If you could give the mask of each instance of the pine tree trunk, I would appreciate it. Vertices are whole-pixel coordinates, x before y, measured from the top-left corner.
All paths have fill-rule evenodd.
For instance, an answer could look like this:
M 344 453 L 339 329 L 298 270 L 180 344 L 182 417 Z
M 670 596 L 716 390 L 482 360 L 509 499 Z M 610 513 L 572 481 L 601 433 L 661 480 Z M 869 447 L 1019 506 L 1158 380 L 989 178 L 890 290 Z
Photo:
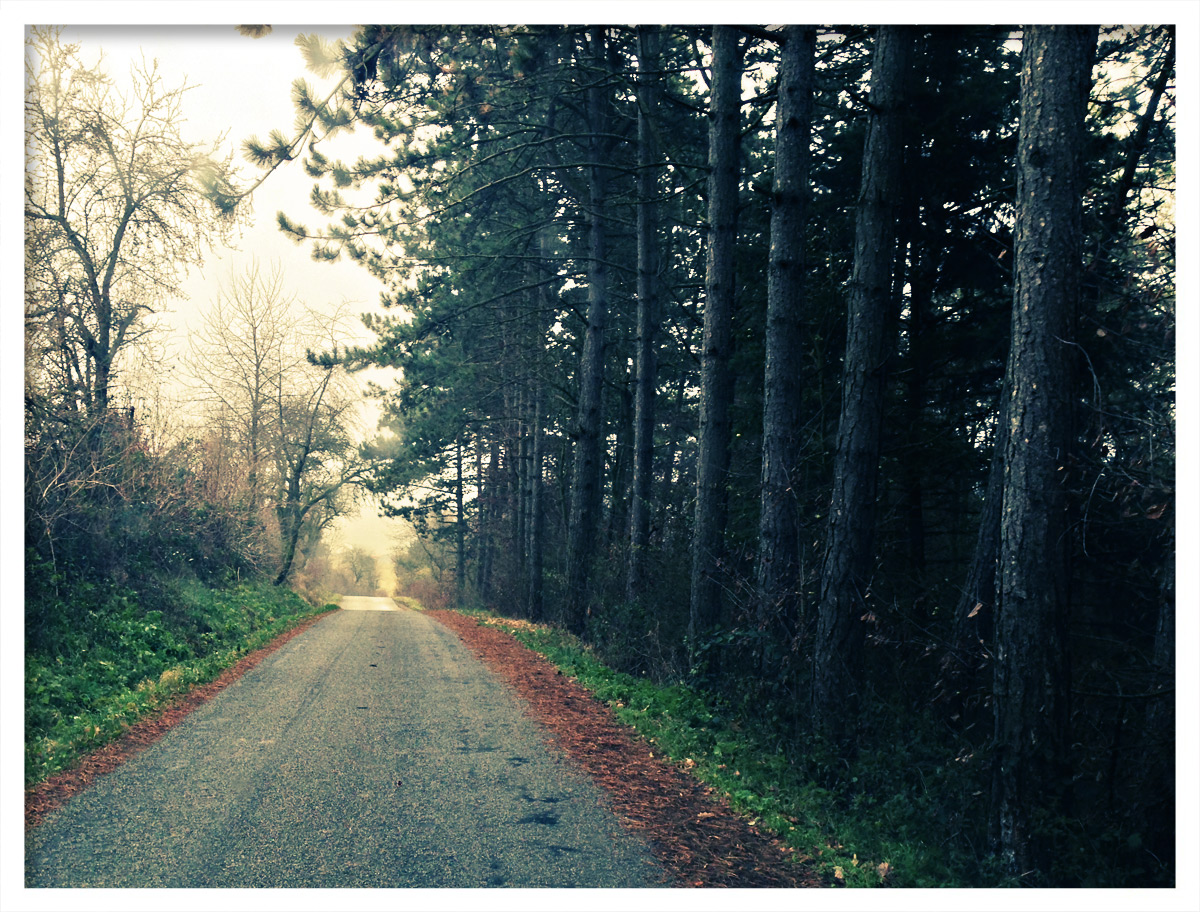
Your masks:
M 679 438 L 681 433 L 677 425 L 672 427 L 667 440 L 667 447 L 662 464 L 663 472 L 659 496 L 659 503 L 669 503 L 673 492 L 678 484 L 682 483 L 684 472 L 680 471 L 677 478 L 676 469 L 680 444 Z M 679 371 L 671 405 L 673 414 L 678 415 L 683 412 L 688 379 L 685 371 Z M 684 330 L 681 348 L 690 352 L 695 331 L 689 326 Z
M 528 574 L 526 598 L 526 609 L 530 618 L 536 621 L 544 618 L 544 559 L 546 510 L 544 477 L 545 445 L 544 425 L 545 395 L 541 367 L 544 360 L 544 326 L 553 308 L 547 287 L 537 282 L 547 271 L 549 234 L 544 226 L 538 233 L 535 246 L 536 260 L 530 276 L 531 284 L 538 283 L 532 299 L 528 324 L 528 338 L 530 350 L 530 410 L 528 418 L 531 445 L 529 479 L 530 487 L 528 530 Z
M 516 553 L 517 571 L 517 578 L 522 584 L 527 584 L 528 550 L 527 546 L 530 470 L 531 453 L 530 449 L 529 426 L 526 420 L 526 412 L 528 408 L 529 393 L 521 386 L 516 393 L 515 413 L 514 425 L 517 438 L 516 446 L 517 458 L 516 468 L 517 472 L 516 484 L 517 488 L 514 521 L 514 539 L 513 546 Z
M 768 272 L 768 303 L 764 384 L 761 501 L 757 582 L 759 593 L 758 623 L 761 630 L 773 627 L 775 618 L 796 603 L 800 554 L 797 486 L 800 463 L 803 319 L 805 296 L 805 238 L 812 97 L 816 32 L 813 26 L 792 26 L 786 28 L 780 66 L 780 84 L 776 126 L 775 169 Z
M 456 604 L 460 606 L 464 603 L 466 564 L 466 521 L 464 513 L 463 460 L 462 438 L 460 433 L 455 442 L 455 459 L 456 553 L 455 583 L 456 587 Z
M 996 615 L 997 654 L 994 685 L 996 758 L 993 803 L 995 846 L 1010 875 L 1019 876 L 1042 862 L 1033 829 L 1035 818 L 1063 810 L 1069 784 L 1065 769 L 1069 740 L 1067 608 L 1069 569 L 1065 462 L 1072 441 L 1072 343 L 1080 290 L 1082 238 L 1081 156 L 1084 140 L 1084 122 L 1097 29 L 1088 26 L 1032 27 L 1024 32 L 1018 144 L 1014 298 L 1007 382 L 1007 420 L 1000 430 L 1004 462 Z
M 653 28 L 639 27 L 638 135 L 637 224 L 637 335 L 633 478 L 631 495 L 626 597 L 632 603 L 642 595 L 646 554 L 649 544 L 651 509 L 657 373 L 658 247 L 657 163 L 659 156 L 652 123 L 657 111 L 657 90 L 654 71 L 658 65 L 658 34 Z
M 709 187 L 707 272 L 703 338 L 700 418 L 695 521 L 693 532 L 689 640 L 694 662 L 698 649 L 721 623 L 721 568 L 727 504 L 727 478 L 730 454 L 733 377 L 730 364 L 732 351 L 732 319 L 735 296 L 735 254 L 739 167 L 740 93 L 743 49 L 736 29 L 714 25 L 709 142 Z
M 820 604 L 814 654 L 812 714 L 816 731 L 838 742 L 858 711 L 861 657 L 874 557 L 873 546 L 886 362 L 892 354 L 887 331 L 896 243 L 896 224 L 902 189 L 904 91 L 914 34 L 910 27 L 881 26 L 877 32 L 872 67 L 870 102 L 872 111 L 866 139 L 856 226 L 855 263 L 851 281 L 840 420 L 836 444 L 834 484 L 825 556 L 822 567 Z
M 544 611 L 543 598 L 543 549 L 544 527 L 543 486 L 542 470 L 543 466 L 543 435 L 541 421 L 541 394 L 539 389 L 533 394 L 530 425 L 531 441 L 530 492 L 530 512 L 529 521 L 527 613 L 531 620 L 538 621 L 542 619 Z
M 635 368 L 624 370 L 625 375 L 616 395 L 619 404 L 615 418 L 615 440 L 611 458 L 611 464 L 608 501 L 610 508 L 607 523 L 607 550 L 615 556 L 621 554 L 628 543 L 632 472 L 633 468 L 635 425 L 635 395 L 631 387 L 637 383 L 634 374 Z M 627 358 L 619 357 L 617 363 L 624 363 Z
M 578 404 L 574 468 L 568 538 L 568 569 L 565 624 L 572 632 L 581 633 L 585 630 L 590 598 L 590 570 L 600 512 L 603 457 L 603 422 L 602 393 L 604 369 L 604 343 L 608 306 L 606 251 L 606 173 L 600 163 L 605 102 L 603 85 L 593 76 L 593 86 L 587 91 L 588 117 L 593 134 L 590 144 L 593 162 L 588 170 L 588 210 L 590 218 L 590 237 L 587 322 L 578 376 Z M 605 59 L 603 29 L 597 29 L 590 37 L 592 56 L 599 70 Z
M 942 676 L 939 684 L 940 698 L 945 701 L 947 716 L 960 716 L 962 728 L 976 721 L 983 710 L 981 686 L 987 656 L 994 652 L 994 610 L 997 562 L 999 557 L 1000 525 L 1003 490 L 1003 449 L 998 442 L 994 446 L 972 559 L 955 609 L 953 634 L 949 650 L 942 663 Z M 1002 428 L 1007 424 L 1004 393 L 1002 389 L 998 426 Z
M 486 479 L 481 489 L 480 502 L 481 528 L 479 561 L 477 569 L 477 586 L 479 599 L 486 604 L 491 596 L 491 585 L 496 539 L 496 531 L 499 513 L 500 463 L 501 450 L 499 442 L 493 438 L 489 450 L 489 460 L 486 473 Z M 482 471 L 480 477 L 484 478 Z
M 901 470 L 909 567 L 914 589 L 914 600 L 920 598 L 926 567 L 924 476 L 930 469 L 927 461 L 917 456 L 926 449 L 925 427 L 926 377 L 929 368 L 929 345 L 926 336 L 931 321 L 936 266 L 931 264 L 930 236 L 939 244 L 945 230 L 940 230 L 939 202 L 914 191 L 908 204 L 905 229 L 899 244 L 901 250 L 907 249 L 909 267 L 903 275 L 908 285 L 907 354 L 904 369 L 904 421 L 903 438 L 910 457 L 903 461 Z M 926 231 L 920 231 L 923 209 Z
M 476 509 L 475 562 L 474 576 L 476 592 L 482 597 L 484 578 L 483 570 L 488 549 L 488 529 L 489 513 L 487 499 L 488 487 L 485 482 L 482 434 L 475 434 Z

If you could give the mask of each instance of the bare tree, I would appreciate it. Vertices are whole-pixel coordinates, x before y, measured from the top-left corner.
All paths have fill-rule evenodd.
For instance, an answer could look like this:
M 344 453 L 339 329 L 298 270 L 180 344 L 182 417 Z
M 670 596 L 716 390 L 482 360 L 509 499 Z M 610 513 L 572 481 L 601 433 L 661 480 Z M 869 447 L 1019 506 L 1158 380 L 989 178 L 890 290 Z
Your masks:
M 367 595 L 373 595 L 379 587 L 379 577 L 377 561 L 376 557 L 360 545 L 348 549 L 343 556 L 343 563 L 352 582 L 353 591 L 346 594 Z
M 301 368 L 304 363 L 303 340 L 297 335 L 297 299 L 284 292 L 282 271 L 277 263 L 268 274 L 256 260 L 243 273 L 232 272 L 210 307 L 204 325 L 191 334 L 187 366 L 202 397 L 214 413 L 228 416 L 246 469 L 245 489 L 251 500 L 257 502 L 259 494 L 259 475 L 265 452 L 272 392 L 283 376 Z
M 166 89 L 154 63 L 142 62 L 132 73 L 132 89 L 122 95 L 99 65 L 84 66 L 76 45 L 61 45 L 57 29 L 34 29 L 27 45 L 25 114 L 26 152 L 24 212 L 29 231 L 37 233 L 36 267 L 27 290 L 27 319 L 42 323 L 42 340 L 54 342 L 42 352 L 55 379 L 55 391 L 72 408 L 96 416 L 109 408 L 110 388 L 121 352 L 148 328 L 144 316 L 154 311 L 163 296 L 178 293 L 179 280 L 189 265 L 199 264 L 210 237 L 227 233 L 233 222 L 210 207 L 210 188 L 228 183 L 230 159 L 218 160 L 215 145 L 207 150 L 182 138 L 184 87 Z
M 212 305 L 203 326 L 194 333 L 187 366 L 209 407 L 210 423 L 221 425 L 242 469 L 241 486 L 244 504 L 267 525 L 278 530 L 278 585 L 286 581 L 297 560 L 344 507 L 345 487 L 360 478 L 365 465 L 352 440 L 355 398 L 343 370 L 335 364 L 317 365 L 307 354 L 322 347 L 336 351 L 341 327 L 340 311 L 330 317 L 314 313 L 284 291 L 280 270 L 266 273 L 256 263 L 240 275 L 232 276 Z
M 291 572 L 306 522 L 313 516 L 327 515 L 344 487 L 360 479 L 366 465 L 359 457 L 349 434 L 353 401 L 340 384 L 334 382 L 339 370 L 335 366 L 313 368 L 289 377 L 287 387 L 281 382 L 275 388 L 272 406 L 272 449 L 275 467 L 274 507 L 279 524 L 281 547 L 280 567 L 274 584 L 283 585 Z

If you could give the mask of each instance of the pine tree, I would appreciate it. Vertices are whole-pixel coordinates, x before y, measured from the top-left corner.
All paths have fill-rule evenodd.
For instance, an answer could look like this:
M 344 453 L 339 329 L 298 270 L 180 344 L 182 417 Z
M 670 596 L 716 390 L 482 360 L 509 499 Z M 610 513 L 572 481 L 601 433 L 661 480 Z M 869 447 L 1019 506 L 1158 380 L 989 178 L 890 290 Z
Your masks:
M 760 628 L 779 636 L 777 616 L 788 611 L 787 604 L 796 602 L 800 563 L 799 494 L 801 456 L 803 328 L 806 270 L 806 208 L 816 32 L 812 26 L 790 26 L 785 30 L 780 65 L 772 207 L 765 362 L 761 503 L 757 578 Z
M 728 496 L 727 481 L 730 453 L 733 380 L 731 369 L 732 325 L 735 302 L 735 257 L 739 163 L 740 102 L 742 41 L 735 29 L 716 25 L 712 33 L 712 83 L 710 119 L 707 267 L 702 354 L 702 387 L 697 464 L 695 521 L 692 536 L 691 609 L 689 635 L 694 660 L 703 642 L 722 624 L 721 569 Z
M 896 234 L 904 149 L 905 90 L 914 36 L 910 28 L 882 26 L 877 30 L 872 61 L 870 119 L 862 168 L 862 181 L 856 225 L 854 272 L 851 285 L 833 493 L 822 573 L 818 623 L 814 653 L 812 715 L 817 730 L 837 741 L 844 738 L 848 722 L 855 720 L 862 688 L 861 667 L 864 634 L 874 562 L 873 541 L 886 364 L 893 354 L 894 340 L 888 330 L 893 290 L 892 279 L 896 261 Z
M 1031 27 L 1024 34 L 1018 167 L 1014 302 L 1006 391 L 1006 423 L 1002 429 L 1004 467 L 997 600 L 995 687 L 997 756 L 993 812 L 996 817 L 996 846 L 1010 873 L 1017 876 L 1037 866 L 1038 841 L 1034 831 L 1037 812 L 1062 812 L 1069 783 L 1066 763 L 1069 735 L 1067 639 L 1065 629 L 1070 571 L 1065 488 L 1073 422 L 1073 343 L 1082 265 L 1082 158 L 1085 116 L 1097 30 L 1093 27 Z

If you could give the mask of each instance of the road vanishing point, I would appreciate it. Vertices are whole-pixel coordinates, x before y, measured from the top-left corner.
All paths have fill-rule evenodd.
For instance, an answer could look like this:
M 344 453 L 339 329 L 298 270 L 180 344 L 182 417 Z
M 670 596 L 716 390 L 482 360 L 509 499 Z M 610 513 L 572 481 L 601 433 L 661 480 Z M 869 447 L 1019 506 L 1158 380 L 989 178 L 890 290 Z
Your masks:
M 621 827 L 596 785 L 546 742 L 547 733 L 523 712 L 522 700 L 485 667 L 450 631 L 424 615 L 382 598 L 344 598 L 341 607 L 292 640 L 200 707 L 158 741 L 52 813 L 26 834 L 26 887 L 119 888 L 429 888 L 552 887 L 633 888 L 667 884 L 645 843 Z

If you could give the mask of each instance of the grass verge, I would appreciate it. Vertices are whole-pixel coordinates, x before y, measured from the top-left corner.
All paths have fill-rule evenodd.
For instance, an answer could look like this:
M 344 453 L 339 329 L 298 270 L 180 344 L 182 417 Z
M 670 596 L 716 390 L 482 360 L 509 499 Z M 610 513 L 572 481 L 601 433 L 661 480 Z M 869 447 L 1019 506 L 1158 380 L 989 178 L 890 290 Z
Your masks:
M 312 605 L 293 592 L 264 582 L 241 583 L 225 589 L 211 589 L 194 580 L 171 582 L 167 610 L 143 610 L 135 593 L 127 591 L 89 592 L 91 606 L 73 613 L 73 623 L 62 626 L 42 649 L 25 654 L 25 784 L 30 787 L 77 763 L 81 757 L 117 739 L 137 721 L 165 706 L 173 697 L 213 680 L 247 653 L 261 647 L 309 617 L 334 607 Z
M 725 795 L 734 808 L 749 816 L 755 825 L 780 837 L 832 883 L 855 887 L 894 886 L 918 887 L 979 886 L 988 878 L 980 871 L 974 878 L 965 870 L 966 858 L 948 858 L 944 846 L 925 841 L 921 834 L 932 824 L 919 796 L 895 773 L 892 794 L 874 787 L 872 769 L 888 760 L 869 756 L 844 774 L 845 788 L 822 787 L 810 774 L 824 760 L 818 756 L 798 758 L 780 747 L 781 739 L 767 730 L 752 730 L 732 712 L 705 694 L 681 684 L 662 685 L 611 669 L 582 641 L 558 628 L 500 617 L 487 611 L 466 611 L 510 632 L 516 639 L 557 666 L 610 707 L 616 718 L 634 729 L 664 755 Z

